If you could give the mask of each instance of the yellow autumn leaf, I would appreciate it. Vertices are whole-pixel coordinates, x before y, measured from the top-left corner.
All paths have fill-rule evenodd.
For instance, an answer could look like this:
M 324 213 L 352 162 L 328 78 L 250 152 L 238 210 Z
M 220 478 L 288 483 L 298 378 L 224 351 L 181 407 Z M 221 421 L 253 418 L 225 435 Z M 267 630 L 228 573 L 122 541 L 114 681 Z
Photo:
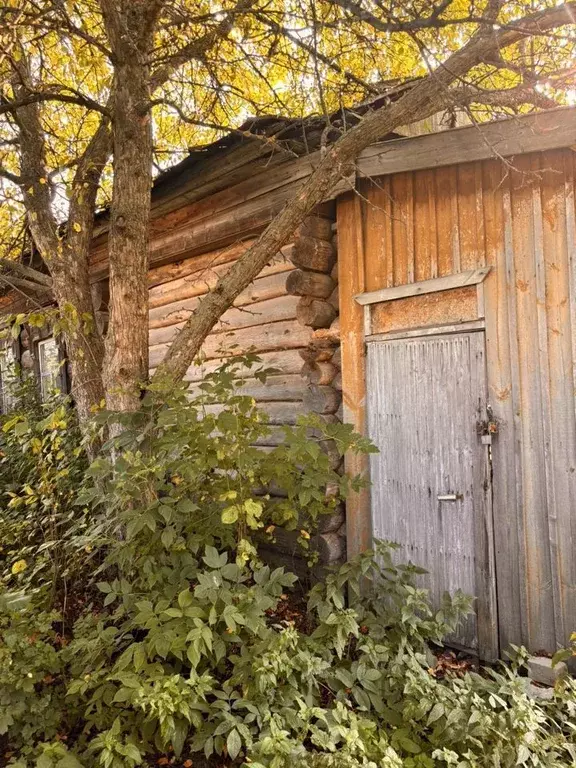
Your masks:
M 20 559 L 13 564 L 11 569 L 12 573 L 16 575 L 21 573 L 27 569 L 27 563 L 24 559 Z
M 82 228 L 80 224 L 76 222 L 73 224 L 73 228 L 75 232 L 81 232 L 82 230 Z

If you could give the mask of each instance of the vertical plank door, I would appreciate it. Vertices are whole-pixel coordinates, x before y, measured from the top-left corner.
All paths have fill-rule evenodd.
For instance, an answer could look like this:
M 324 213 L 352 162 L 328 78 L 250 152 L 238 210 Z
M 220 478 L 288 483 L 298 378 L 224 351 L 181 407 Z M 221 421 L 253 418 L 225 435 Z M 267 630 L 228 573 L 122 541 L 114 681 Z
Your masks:
M 474 614 L 466 618 L 453 641 L 488 658 L 497 656 L 497 626 L 495 593 L 489 451 L 489 438 L 482 438 L 480 426 L 486 421 L 486 382 L 484 332 L 480 331 L 446 335 L 367 342 L 367 415 L 369 436 L 381 452 L 371 457 L 371 495 L 373 534 L 375 538 L 396 541 L 401 547 L 397 558 L 415 563 L 429 571 L 420 583 L 428 588 L 434 605 L 439 607 L 444 593 L 459 590 L 476 597 Z

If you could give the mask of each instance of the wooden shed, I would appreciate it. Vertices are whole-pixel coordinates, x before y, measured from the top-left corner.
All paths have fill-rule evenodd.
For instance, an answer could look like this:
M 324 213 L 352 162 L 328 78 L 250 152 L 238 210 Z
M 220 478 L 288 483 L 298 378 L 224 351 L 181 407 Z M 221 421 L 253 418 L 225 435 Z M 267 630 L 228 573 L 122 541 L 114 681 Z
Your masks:
M 274 426 L 293 422 L 299 414 L 313 410 L 329 420 L 344 418 L 373 440 L 381 451 L 368 460 L 349 459 L 348 470 L 368 473 L 373 486 L 350 499 L 346 510 L 327 521 L 315 540 L 325 562 L 366 549 L 374 536 L 399 542 L 401 556 L 429 569 L 424 581 L 439 604 L 444 590 L 460 589 L 476 597 L 475 610 L 454 641 L 486 658 L 496 657 L 512 643 L 552 652 L 576 629 L 576 375 L 576 240 L 573 144 L 576 140 L 576 110 L 567 108 L 494 123 L 409 138 L 392 138 L 366 149 L 358 160 L 357 179 L 348 179 L 304 224 L 222 319 L 204 345 L 204 363 L 187 371 L 192 388 L 229 353 L 252 348 L 281 372 L 264 385 L 246 375 L 245 389 L 259 401 Z M 196 303 L 271 220 L 315 167 L 323 125 L 313 126 L 303 143 L 296 124 L 286 123 L 301 157 L 262 150 L 262 142 L 230 136 L 186 160 L 159 178 L 153 193 L 150 257 L 150 365 L 153 370 Z M 106 298 L 106 217 L 101 218 L 94 245 L 92 269 L 96 295 Z M 35 358 L 35 340 L 23 337 L 24 358 Z M 20 302 L 12 293 L 3 298 L 3 312 L 12 311 Z M 278 130 L 272 122 L 262 121 L 262 130 Z

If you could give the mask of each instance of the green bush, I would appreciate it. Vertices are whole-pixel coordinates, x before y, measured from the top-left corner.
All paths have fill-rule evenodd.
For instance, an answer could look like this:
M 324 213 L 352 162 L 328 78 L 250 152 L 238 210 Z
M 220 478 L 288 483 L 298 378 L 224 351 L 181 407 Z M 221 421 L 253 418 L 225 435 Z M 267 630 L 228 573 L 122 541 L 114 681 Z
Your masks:
M 296 531 L 305 551 L 320 515 L 328 513 L 359 481 L 340 477 L 322 446 L 327 440 L 340 451 L 371 449 L 347 427 L 306 419 L 286 431 L 284 444 L 265 452 L 253 446 L 265 441 L 269 427 L 252 400 L 237 393 L 237 368 L 233 363 L 207 379 L 199 396 L 190 400 L 185 390 L 147 392 L 141 413 L 125 417 L 87 470 L 80 438 L 66 404 L 58 404 L 55 415 L 36 419 L 16 413 L 4 426 L 5 489 L 2 524 L 10 531 L 24 512 L 23 536 L 13 538 L 5 562 L 0 617 L 0 729 L 8 764 L 26 768 L 133 768 L 166 751 L 183 760 L 188 754 L 253 768 L 389 768 L 567 766 L 575 764 L 576 696 L 571 680 L 560 681 L 553 702 L 536 703 L 529 699 L 514 667 L 438 679 L 427 666 L 426 647 L 453 631 L 470 601 L 458 593 L 434 614 L 425 592 L 417 587 L 418 568 L 395 564 L 393 545 L 384 543 L 333 571 L 309 593 L 306 614 L 293 609 L 295 576 L 260 562 L 257 543 L 279 526 Z M 41 543 L 42 520 L 56 511 L 58 522 L 48 548 Z M 33 439 L 43 460 L 19 474 L 19 456 L 26 460 Z M 57 548 L 60 568 L 47 568 L 43 560 Z M 110 427 L 110 417 L 101 413 L 97 428 Z

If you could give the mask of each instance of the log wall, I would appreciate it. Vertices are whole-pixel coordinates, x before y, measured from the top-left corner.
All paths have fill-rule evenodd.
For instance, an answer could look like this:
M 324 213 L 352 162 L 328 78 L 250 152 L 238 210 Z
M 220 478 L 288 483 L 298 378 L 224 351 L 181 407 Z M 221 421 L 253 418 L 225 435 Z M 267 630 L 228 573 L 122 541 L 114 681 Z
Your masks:
M 336 253 L 330 209 L 322 208 L 317 215 L 309 217 L 295 234 L 294 240 L 273 258 L 249 287 L 241 293 L 207 338 L 197 362 L 189 368 L 186 377 L 192 391 L 196 391 L 205 375 L 215 370 L 230 356 L 250 352 L 258 354 L 265 365 L 279 370 L 263 383 L 253 377 L 247 368 L 240 392 L 253 396 L 261 410 L 268 414 L 272 428 L 271 435 L 259 443 L 264 450 L 277 445 L 282 438 L 281 425 L 294 424 L 300 415 L 314 411 L 330 422 L 338 419 L 340 408 L 338 312 Z M 152 268 L 149 273 L 149 356 L 151 372 L 161 362 L 178 332 L 219 278 L 254 240 L 248 239 L 224 248 L 182 258 L 178 261 Z M 328 519 L 322 520 L 320 529 L 312 541 L 322 565 L 340 560 L 345 553 L 344 510 L 340 509 Z M 301 551 L 294 535 L 286 534 L 263 554 L 269 559 L 281 561 L 298 571 L 302 571 Z M 325 450 L 333 457 L 334 467 L 338 469 L 340 462 L 332 445 L 326 445 Z

